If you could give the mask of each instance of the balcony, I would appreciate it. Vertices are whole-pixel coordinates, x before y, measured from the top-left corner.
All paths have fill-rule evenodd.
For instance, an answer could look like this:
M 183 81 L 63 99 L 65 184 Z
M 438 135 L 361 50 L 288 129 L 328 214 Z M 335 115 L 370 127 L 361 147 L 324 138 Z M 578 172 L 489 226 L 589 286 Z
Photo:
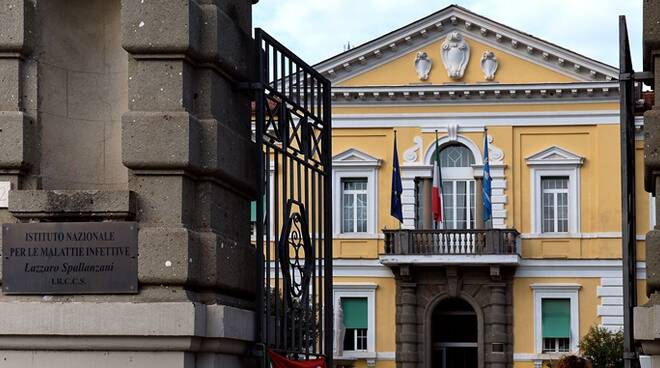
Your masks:
M 399 264 L 416 264 L 425 265 L 459 264 L 486 265 L 490 264 L 509 265 L 515 265 L 519 263 L 518 247 L 519 233 L 512 229 L 470 229 L 466 230 L 383 230 L 385 237 L 385 244 L 384 253 L 380 257 L 381 263 L 394 265 Z

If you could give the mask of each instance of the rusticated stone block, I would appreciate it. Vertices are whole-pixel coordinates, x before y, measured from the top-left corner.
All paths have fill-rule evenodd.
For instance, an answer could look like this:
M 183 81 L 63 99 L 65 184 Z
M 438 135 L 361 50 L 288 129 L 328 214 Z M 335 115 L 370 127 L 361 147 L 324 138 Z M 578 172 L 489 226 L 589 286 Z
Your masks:
M 644 60 L 644 69 L 652 71 L 653 69 L 653 51 L 660 49 L 660 2 L 653 0 L 644 0 L 643 5 L 643 12 L 644 16 L 643 23 L 643 38 Z
M 186 112 L 128 112 L 122 115 L 122 158 L 124 165 L 130 169 L 191 169 L 198 166 L 200 157 L 199 146 L 200 135 L 198 121 Z
M 10 169 L 19 170 L 24 169 L 30 164 L 30 152 L 34 147 L 29 146 L 32 138 L 33 126 L 33 120 L 21 112 L 14 112 L 0 111 L 0 147 L 3 147 L 0 151 L 0 169 Z
M 129 84 L 128 106 L 131 111 L 192 111 L 192 103 L 195 94 L 192 88 L 192 68 L 185 60 L 129 60 Z
M 646 275 L 647 295 L 650 295 L 655 292 L 660 292 L 660 230 L 652 230 L 646 234 Z
M 660 110 L 650 110 L 644 113 L 644 153 L 645 175 L 645 190 L 652 193 L 655 193 L 655 176 L 660 175 Z
M 21 61 L 17 58 L 8 58 L 6 59 L 0 59 L 0 84 L 3 88 L 0 88 L 0 111 L 19 111 L 20 105 L 20 99 L 21 91 L 19 78 L 20 72 L 20 65 Z
M 132 219 L 136 212 L 136 200 L 135 193 L 130 191 L 69 190 L 12 190 L 9 195 L 9 210 L 15 217 L 36 219 L 41 218 L 111 218 Z
M 28 54 L 31 50 L 31 32 L 29 32 L 30 23 L 33 16 L 33 8 L 34 4 L 28 0 L 0 0 L 0 23 L 2 26 L 0 33 L 0 52 L 14 52 L 24 54 Z
M 250 32 L 246 32 L 237 25 L 233 19 L 233 15 L 222 11 L 217 6 L 208 4 L 202 6 L 202 15 L 201 58 L 209 61 L 218 63 L 222 68 L 226 72 L 238 79 L 247 80 L 252 80 L 250 72 L 254 68 L 252 56 L 254 47 Z M 227 52 L 227 50 L 236 50 L 233 52 Z
M 137 217 L 138 221 L 153 224 L 157 223 L 178 226 L 182 224 L 188 226 L 192 225 L 193 212 L 195 207 L 195 183 L 188 177 L 181 175 L 134 175 L 129 178 L 129 188 L 138 194 L 138 204 Z
M 200 46 L 201 11 L 195 1 L 189 0 L 152 0 L 148 1 L 122 0 L 121 18 L 122 22 L 122 45 L 124 49 L 133 54 L 187 54 L 197 52 Z
M 193 231 L 180 227 L 151 227 L 141 225 L 138 235 L 138 280 L 144 284 L 159 284 L 182 285 L 199 280 L 199 237 Z

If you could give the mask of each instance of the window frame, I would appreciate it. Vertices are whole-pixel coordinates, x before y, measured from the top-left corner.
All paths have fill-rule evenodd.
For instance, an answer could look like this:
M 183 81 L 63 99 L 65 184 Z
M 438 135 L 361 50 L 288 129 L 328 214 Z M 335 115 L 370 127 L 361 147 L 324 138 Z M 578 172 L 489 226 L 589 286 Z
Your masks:
M 333 304 L 336 311 L 343 298 L 367 298 L 368 321 L 367 336 L 367 350 L 359 350 L 343 351 L 343 355 L 337 355 L 335 350 L 334 355 L 341 358 L 358 359 L 375 359 L 377 354 L 375 341 L 376 337 L 376 294 L 377 284 L 369 283 L 359 283 L 349 284 L 333 283 Z M 337 313 L 334 317 L 337 318 Z
M 542 323 L 542 303 L 543 299 L 570 299 L 570 304 L 571 334 L 569 342 L 569 353 L 574 353 L 578 352 L 579 336 L 579 291 L 581 288 L 581 284 L 561 284 L 537 283 L 530 286 L 533 291 L 534 307 L 534 328 L 535 350 L 537 354 L 563 355 L 567 352 L 551 352 L 543 353 L 543 346 Z
M 533 236 L 538 237 L 548 236 L 551 237 L 568 237 L 579 236 L 580 232 L 580 214 L 581 202 L 580 191 L 581 187 L 580 176 L 580 169 L 584 161 L 584 158 L 556 146 L 553 146 L 526 158 L 527 164 L 530 170 L 530 188 L 531 232 Z M 558 176 L 568 177 L 569 200 L 568 203 L 568 232 L 543 233 L 542 228 L 542 198 L 541 177 Z

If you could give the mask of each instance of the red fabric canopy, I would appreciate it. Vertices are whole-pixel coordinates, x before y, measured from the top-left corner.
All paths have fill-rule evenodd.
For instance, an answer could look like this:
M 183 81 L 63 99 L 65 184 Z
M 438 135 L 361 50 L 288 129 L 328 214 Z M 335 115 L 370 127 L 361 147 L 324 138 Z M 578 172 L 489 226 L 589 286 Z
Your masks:
M 312 360 L 299 361 L 287 359 L 287 358 L 268 349 L 268 352 L 271 362 L 273 368 L 326 368 L 326 363 L 324 358 L 322 357 Z

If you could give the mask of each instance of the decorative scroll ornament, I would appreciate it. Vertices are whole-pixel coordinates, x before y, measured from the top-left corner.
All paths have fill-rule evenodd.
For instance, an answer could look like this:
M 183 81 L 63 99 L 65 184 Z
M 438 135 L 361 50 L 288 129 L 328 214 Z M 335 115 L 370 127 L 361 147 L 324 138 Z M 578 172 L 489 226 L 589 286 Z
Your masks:
M 413 137 L 413 142 L 416 144 L 412 147 L 411 147 L 404 152 L 404 160 L 407 162 L 414 163 L 412 162 L 417 162 L 418 158 L 418 156 L 417 152 L 421 150 L 423 146 L 423 142 L 422 137 L 418 136 Z
M 313 271 L 314 263 L 313 249 L 311 244 L 308 225 L 307 224 L 307 213 L 304 204 L 292 199 L 288 200 L 285 214 L 287 219 L 281 234 L 280 240 L 278 246 L 278 252 L 280 260 L 280 264 L 285 284 L 285 296 L 293 306 L 293 301 L 297 301 L 297 305 L 303 307 L 307 305 L 309 301 L 309 287 Z
M 480 62 L 483 73 L 486 80 L 490 81 L 494 80 L 495 76 L 499 63 L 493 51 L 485 51 L 482 56 L 481 62 Z
M 416 58 L 414 62 L 415 67 L 419 80 L 425 81 L 428 79 L 430 71 L 432 67 L 432 60 L 428 58 L 427 52 L 418 52 Z
M 488 137 L 488 142 L 489 160 L 491 164 L 503 164 L 504 154 L 503 150 L 499 148 L 492 144 L 493 140 L 494 140 L 492 136 L 488 134 L 487 139 Z
M 451 32 L 443 43 L 442 45 L 441 52 L 442 60 L 449 77 L 456 80 L 462 78 L 470 57 L 470 47 L 465 41 L 462 35 L 458 32 Z

